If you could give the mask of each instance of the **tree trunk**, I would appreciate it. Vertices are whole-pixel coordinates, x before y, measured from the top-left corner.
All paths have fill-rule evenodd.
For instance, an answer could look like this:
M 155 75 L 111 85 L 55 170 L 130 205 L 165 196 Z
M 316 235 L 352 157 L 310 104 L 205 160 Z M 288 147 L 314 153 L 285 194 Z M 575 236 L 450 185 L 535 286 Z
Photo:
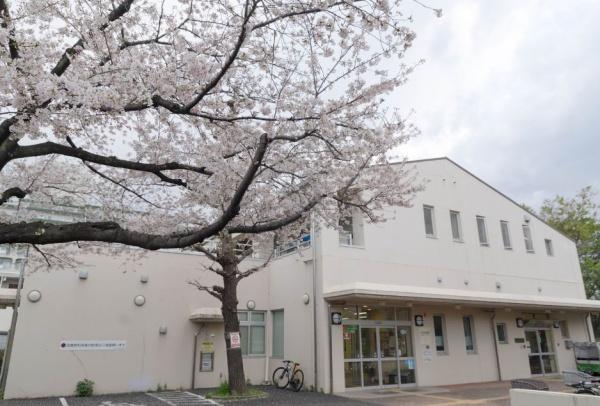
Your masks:
M 239 333 L 240 329 L 237 313 L 237 307 L 238 303 L 237 294 L 237 285 L 238 281 L 236 278 L 237 265 L 232 264 L 225 266 L 223 270 L 226 274 L 223 278 L 222 309 L 221 307 L 224 323 L 224 330 L 227 352 L 228 378 L 229 387 L 231 392 L 242 393 L 246 391 L 246 384 L 243 366 L 242 351 L 241 347 L 235 348 L 231 348 L 230 333 Z

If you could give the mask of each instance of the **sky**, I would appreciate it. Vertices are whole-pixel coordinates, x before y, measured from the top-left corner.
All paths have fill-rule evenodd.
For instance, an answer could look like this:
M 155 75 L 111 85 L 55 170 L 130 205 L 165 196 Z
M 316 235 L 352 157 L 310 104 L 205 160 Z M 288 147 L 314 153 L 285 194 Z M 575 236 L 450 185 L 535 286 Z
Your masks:
M 433 0 L 421 1 L 426 5 L 443 10 L 443 16 L 437 19 L 433 12 L 410 0 L 404 0 L 402 5 L 415 21 L 410 25 L 417 35 L 417 39 L 405 59 L 408 64 L 425 58 L 425 63 L 417 68 L 406 85 L 396 91 L 389 101 L 405 112 L 413 111 L 410 119 L 422 132 L 397 152 L 411 159 L 447 156 L 517 201 L 538 208 L 543 200 L 558 195 L 572 196 L 583 187 L 591 185 L 600 193 L 600 35 L 600 1 L 571 0 L 567 1 L 501 0 Z

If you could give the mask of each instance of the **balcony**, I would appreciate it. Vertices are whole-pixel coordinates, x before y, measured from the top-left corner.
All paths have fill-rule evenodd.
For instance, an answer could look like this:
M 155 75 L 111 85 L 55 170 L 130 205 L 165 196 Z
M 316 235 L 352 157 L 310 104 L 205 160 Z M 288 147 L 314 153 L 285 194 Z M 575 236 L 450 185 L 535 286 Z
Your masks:
M 275 248 L 274 257 L 276 258 L 284 256 L 300 251 L 305 250 L 311 247 L 311 234 L 303 234 L 300 238 L 293 240 L 288 241 L 279 245 Z

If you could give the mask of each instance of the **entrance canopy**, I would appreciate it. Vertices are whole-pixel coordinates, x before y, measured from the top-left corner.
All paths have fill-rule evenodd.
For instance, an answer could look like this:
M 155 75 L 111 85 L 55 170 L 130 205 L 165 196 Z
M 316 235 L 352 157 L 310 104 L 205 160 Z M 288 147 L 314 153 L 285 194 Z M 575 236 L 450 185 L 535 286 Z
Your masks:
M 223 318 L 222 316 L 221 309 L 217 308 L 208 308 L 198 308 L 192 311 L 188 319 L 195 322 L 223 322 Z
M 461 305 L 472 305 L 492 308 L 502 306 L 511 306 L 522 308 L 577 310 L 596 312 L 600 311 L 600 301 L 583 299 L 554 297 L 539 295 L 527 295 L 465 290 L 398 285 L 390 285 L 358 282 L 334 287 L 324 292 L 325 299 L 331 301 L 364 299 L 381 300 L 398 300 L 413 303 L 449 303 Z

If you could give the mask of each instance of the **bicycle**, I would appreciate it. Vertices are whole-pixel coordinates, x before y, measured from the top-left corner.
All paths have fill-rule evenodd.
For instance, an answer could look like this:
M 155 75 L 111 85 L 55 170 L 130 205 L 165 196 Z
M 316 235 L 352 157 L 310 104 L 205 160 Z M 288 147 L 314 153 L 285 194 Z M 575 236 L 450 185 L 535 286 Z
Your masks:
M 300 391 L 303 385 L 304 376 L 303 371 L 299 368 L 300 364 L 290 360 L 284 360 L 283 362 L 284 366 L 279 367 L 274 370 L 272 379 L 273 383 L 276 387 L 280 389 L 284 389 L 288 387 L 288 385 L 296 392 Z

